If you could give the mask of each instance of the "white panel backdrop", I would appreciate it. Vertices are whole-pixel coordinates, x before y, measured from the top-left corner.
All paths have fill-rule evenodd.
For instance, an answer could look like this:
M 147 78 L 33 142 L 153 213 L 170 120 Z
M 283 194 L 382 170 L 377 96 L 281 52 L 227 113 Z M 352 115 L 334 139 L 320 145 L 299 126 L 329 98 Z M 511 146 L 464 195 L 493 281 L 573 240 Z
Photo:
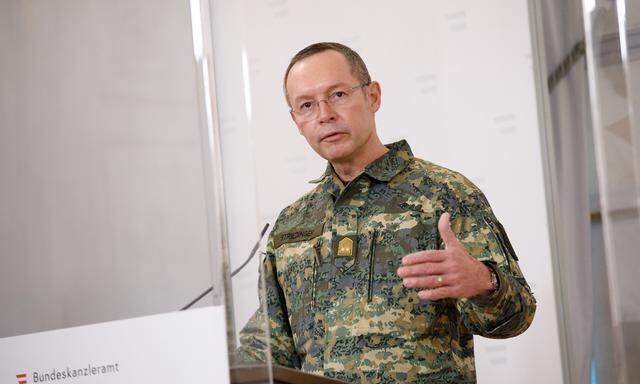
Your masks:
M 266 221 L 272 224 L 280 210 L 313 186 L 306 183 L 324 170 L 324 162 L 308 146 L 291 121 L 282 94 L 282 76 L 291 56 L 300 49 L 315 41 L 337 41 L 349 45 L 362 55 L 372 75 L 382 86 L 382 107 L 377 116 L 377 125 L 384 143 L 406 138 L 417 156 L 462 172 L 483 190 L 506 229 L 520 258 L 521 266 L 538 299 L 538 309 L 534 323 L 524 335 L 508 340 L 476 339 L 476 357 L 479 381 L 486 383 L 560 383 L 562 378 L 544 190 L 527 2 L 523 0 L 490 0 L 479 2 L 470 0 L 393 2 L 387 1 L 305 1 L 266 0 L 262 1 L 215 1 L 212 12 L 217 92 L 222 138 L 228 225 L 232 266 L 239 265 L 247 255 L 259 230 Z M 258 258 L 234 280 L 236 327 L 241 327 L 257 306 L 257 278 Z

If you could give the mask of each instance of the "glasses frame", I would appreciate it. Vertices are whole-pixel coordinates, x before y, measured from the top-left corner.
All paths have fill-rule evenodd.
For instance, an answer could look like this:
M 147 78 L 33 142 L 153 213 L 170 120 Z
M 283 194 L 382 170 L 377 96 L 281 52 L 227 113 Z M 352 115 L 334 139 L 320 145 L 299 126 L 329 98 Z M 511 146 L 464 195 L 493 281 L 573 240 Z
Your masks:
M 306 121 L 314 119 L 317 115 L 318 111 L 320 110 L 319 106 L 321 102 L 325 102 L 333 107 L 335 105 L 329 101 L 334 94 L 339 91 L 344 92 L 349 92 L 349 95 L 353 91 L 363 88 L 372 84 L 370 80 L 369 82 L 363 83 L 358 84 L 346 90 L 336 90 L 330 93 L 328 97 L 318 100 L 313 100 L 312 104 L 315 110 L 307 116 L 301 115 L 295 111 L 293 107 L 290 107 L 289 112 L 296 116 L 299 119 Z

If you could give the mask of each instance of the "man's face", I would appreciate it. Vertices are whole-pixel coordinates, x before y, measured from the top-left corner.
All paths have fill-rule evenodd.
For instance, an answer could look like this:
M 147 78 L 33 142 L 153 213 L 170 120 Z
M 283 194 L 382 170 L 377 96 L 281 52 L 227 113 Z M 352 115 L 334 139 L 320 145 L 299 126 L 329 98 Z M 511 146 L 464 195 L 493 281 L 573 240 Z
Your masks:
M 292 112 L 291 115 L 299 130 L 313 149 L 322 157 L 330 161 L 347 161 L 362 155 L 371 147 L 375 131 L 374 115 L 380 105 L 380 88 L 378 82 L 372 82 L 370 86 L 351 91 L 348 101 L 345 105 L 333 106 L 326 102 L 319 102 L 317 114 L 311 118 L 301 118 Z M 335 90 L 346 90 L 361 83 L 352 73 L 348 60 L 337 51 L 328 50 L 305 58 L 294 65 L 289 72 L 286 85 L 289 102 L 293 108 L 303 102 L 326 99 Z

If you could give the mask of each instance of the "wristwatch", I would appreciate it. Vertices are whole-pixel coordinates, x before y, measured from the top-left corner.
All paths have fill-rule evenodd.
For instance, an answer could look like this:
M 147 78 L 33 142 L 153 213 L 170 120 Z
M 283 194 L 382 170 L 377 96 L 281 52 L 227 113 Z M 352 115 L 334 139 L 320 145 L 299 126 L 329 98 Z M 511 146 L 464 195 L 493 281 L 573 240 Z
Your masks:
M 497 275 L 493 267 L 489 266 L 487 266 L 490 272 L 490 279 L 491 289 L 490 293 L 493 293 L 498 290 L 499 286 L 499 280 Z

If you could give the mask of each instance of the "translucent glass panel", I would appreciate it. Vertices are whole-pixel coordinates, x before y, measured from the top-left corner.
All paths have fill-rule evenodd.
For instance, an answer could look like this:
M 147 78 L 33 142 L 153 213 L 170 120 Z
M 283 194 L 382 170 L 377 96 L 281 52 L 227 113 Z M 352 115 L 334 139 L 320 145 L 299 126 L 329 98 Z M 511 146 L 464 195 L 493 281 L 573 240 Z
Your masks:
M 640 244 L 640 217 L 639 213 L 640 191 L 640 134 L 638 120 L 640 83 L 638 78 L 640 61 L 638 32 L 640 24 L 639 1 L 597 1 L 583 1 L 589 73 L 591 104 L 594 123 L 595 156 L 599 189 L 599 214 L 594 218 L 602 224 L 604 252 L 606 260 L 608 296 L 596 295 L 595 309 L 611 318 L 611 328 L 595 328 L 600 340 L 609 340 L 610 344 L 601 350 L 597 350 L 596 361 L 611 361 L 610 379 L 620 383 L 633 383 L 640 373 L 637 362 L 640 357 L 640 292 L 637 288 L 637 277 L 640 270 L 640 259 L 638 252 Z
M 478 338 L 476 348 L 478 371 L 481 382 L 525 382 L 529 380 L 559 382 L 562 378 L 541 154 L 528 9 L 527 1 L 497 1 L 484 2 L 462 1 L 435 2 L 413 1 L 398 3 L 386 1 L 315 2 L 311 1 L 212 1 L 212 21 L 217 103 L 219 115 L 230 253 L 232 268 L 242 264 L 264 222 L 272 223 L 282 209 L 314 186 L 306 183 L 324 172 L 325 162 L 310 149 L 291 120 L 282 90 L 282 78 L 290 58 L 299 50 L 316 41 L 337 41 L 349 45 L 362 55 L 373 77 L 382 83 L 383 105 L 375 120 L 385 144 L 406 137 L 417 156 L 462 172 L 483 190 L 509 233 L 539 303 L 535 321 L 529 332 L 514 340 L 498 341 Z M 254 261 L 233 280 L 235 327 L 240 329 L 257 307 L 257 280 L 258 260 Z

